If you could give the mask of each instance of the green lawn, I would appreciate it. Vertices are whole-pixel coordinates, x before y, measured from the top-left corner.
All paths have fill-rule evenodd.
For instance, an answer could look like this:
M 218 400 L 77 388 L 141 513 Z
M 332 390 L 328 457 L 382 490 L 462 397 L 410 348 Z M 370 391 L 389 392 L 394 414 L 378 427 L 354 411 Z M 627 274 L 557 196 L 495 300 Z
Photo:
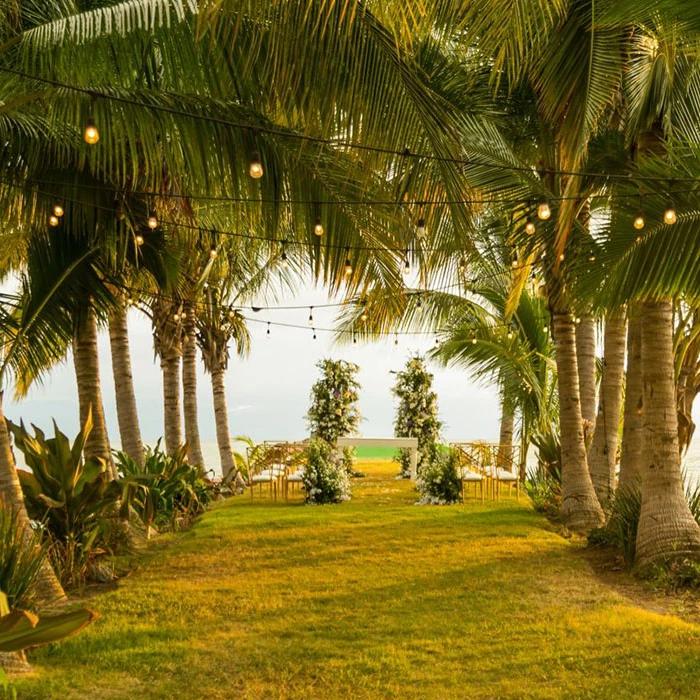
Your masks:
M 355 482 L 355 499 L 339 507 L 312 507 L 241 498 L 218 504 L 192 531 L 156 540 L 138 568 L 114 590 L 89 601 L 103 616 L 85 632 L 62 644 L 30 655 L 37 673 L 16 682 L 20 698 L 129 698 L 321 698 L 697 698 L 700 675 L 700 627 L 675 617 L 640 609 L 602 582 L 591 569 L 579 545 L 555 535 L 525 502 L 475 503 L 452 507 L 416 507 L 410 483 L 392 479 L 397 465 L 382 463 L 358 465 L 369 477 Z

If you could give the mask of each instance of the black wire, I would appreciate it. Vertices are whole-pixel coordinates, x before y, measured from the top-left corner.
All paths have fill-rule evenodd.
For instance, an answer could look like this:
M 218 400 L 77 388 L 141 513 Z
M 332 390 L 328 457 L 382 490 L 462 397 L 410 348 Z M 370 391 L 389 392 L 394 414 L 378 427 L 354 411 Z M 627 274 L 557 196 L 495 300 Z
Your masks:
M 200 115 L 162 105 L 151 105 L 128 98 L 109 94 L 93 88 L 81 87 L 55 80 L 38 76 L 16 69 L 0 66 L 0 71 L 45 84 L 87 95 L 93 99 L 102 99 L 161 112 L 254 132 L 258 134 L 265 134 L 331 146 L 335 148 L 347 148 L 367 152 L 424 160 L 457 164 L 463 166 L 478 166 L 515 172 L 524 172 L 535 176 L 536 172 L 532 167 L 481 162 L 467 158 L 458 158 L 416 153 L 407 148 L 401 151 L 345 141 L 339 141 L 285 131 L 281 129 L 251 125 L 208 115 Z M 689 178 L 650 176 L 634 176 L 630 174 L 600 173 L 585 171 L 570 171 L 547 168 L 538 168 L 537 172 L 543 174 L 562 175 L 576 177 L 606 178 L 619 180 L 657 182 L 700 182 L 700 178 Z

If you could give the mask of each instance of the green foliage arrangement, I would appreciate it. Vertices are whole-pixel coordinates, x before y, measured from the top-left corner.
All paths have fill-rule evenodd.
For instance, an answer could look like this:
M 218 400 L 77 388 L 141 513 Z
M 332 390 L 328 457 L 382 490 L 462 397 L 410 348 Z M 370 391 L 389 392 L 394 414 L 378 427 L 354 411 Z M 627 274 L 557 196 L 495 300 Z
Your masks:
M 418 471 L 425 464 L 436 459 L 436 448 L 442 423 L 437 419 L 437 395 L 432 389 L 433 375 L 427 371 L 424 357 L 416 354 L 407 361 L 405 369 L 396 373 L 396 382 L 391 392 L 399 399 L 394 426 L 395 437 L 418 437 Z M 401 475 L 405 478 L 410 478 L 410 450 L 400 449 L 396 460 L 401 464 Z
M 538 469 L 533 473 L 529 475 L 524 484 L 524 489 L 530 498 L 535 510 L 552 518 L 558 517 L 561 505 L 561 473 L 558 464 L 546 464 L 540 463 Z
M 306 462 L 303 472 L 303 483 L 306 494 L 306 503 L 319 505 L 326 504 L 339 503 L 350 499 L 350 482 L 347 470 L 342 462 L 335 457 L 332 445 L 318 437 L 310 441 L 306 457 Z
M 29 540 L 21 524 L 17 513 L 0 505 L 0 591 L 4 591 L 12 608 L 35 610 L 35 595 L 34 586 L 48 552 L 47 543 L 42 541 L 42 533 L 36 530 Z
M 461 498 L 461 481 L 459 473 L 459 461 L 456 452 L 452 450 L 445 450 L 435 449 L 433 458 L 424 460 L 418 472 L 417 486 L 421 496 L 419 503 L 426 505 L 447 505 L 457 503 Z
M 92 428 L 92 420 L 90 415 L 71 446 L 68 437 L 61 432 L 54 420 L 54 437 L 49 438 L 35 425 L 33 437 L 23 425 L 9 423 L 18 449 L 23 453 L 25 462 L 31 472 L 20 470 L 18 473 L 30 518 L 40 523 L 50 543 L 50 556 L 57 574 L 65 586 L 72 586 L 84 581 L 97 556 L 108 551 L 114 551 L 124 545 L 123 525 L 120 521 L 117 507 L 121 494 L 119 484 L 108 480 L 105 461 L 98 459 L 83 460 L 83 448 Z
M 358 365 L 342 360 L 323 359 L 316 365 L 321 371 L 321 377 L 313 386 L 311 392 L 311 404 L 307 416 L 311 437 L 321 439 L 333 445 L 339 437 L 356 434 L 361 418 L 358 405 L 360 385 L 356 378 L 359 369 Z M 353 463 L 353 448 L 346 448 L 343 452 L 343 460 L 346 470 L 351 472 Z
M 115 452 L 115 464 L 119 474 L 123 497 L 122 502 L 130 504 L 147 528 L 152 527 L 159 529 L 177 529 L 189 525 L 193 519 L 202 513 L 213 497 L 213 487 L 202 475 L 200 467 L 186 463 L 186 446 L 172 456 L 168 456 L 161 448 L 161 440 L 154 447 L 146 446 L 144 466 L 140 467 L 132 458 L 122 452 Z

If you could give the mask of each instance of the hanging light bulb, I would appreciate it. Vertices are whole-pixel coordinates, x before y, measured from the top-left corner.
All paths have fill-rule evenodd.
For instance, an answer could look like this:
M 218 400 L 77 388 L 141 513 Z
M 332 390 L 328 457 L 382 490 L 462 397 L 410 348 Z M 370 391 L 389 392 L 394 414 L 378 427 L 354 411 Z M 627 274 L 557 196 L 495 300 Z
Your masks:
M 352 274 L 353 270 L 349 255 L 349 248 L 346 248 L 346 258 L 344 272 L 345 276 L 348 277 Z
M 565 254 L 563 253 L 561 253 L 558 258 L 560 262 L 564 260 L 565 258 Z
M 53 212 L 54 216 L 61 218 L 64 214 L 64 209 L 61 203 L 60 202 L 56 202 L 53 207 Z
M 435 337 L 435 343 L 434 341 L 435 346 L 438 346 L 439 345 L 439 341 L 438 337 Z
M 92 117 L 89 117 L 86 123 L 84 132 L 83 137 L 86 143 L 93 145 L 99 141 L 100 137 L 99 133 L 94 120 Z
M 212 245 L 209 254 L 211 259 L 216 259 L 218 256 L 218 251 L 216 247 L 217 246 Z
M 313 340 L 316 340 L 317 338 L 316 332 L 315 328 L 312 328 L 313 334 Z
M 512 330 L 509 330 L 507 334 L 507 338 L 510 340 L 512 340 L 514 336 L 514 334 Z
M 403 273 L 406 276 L 410 274 L 411 270 L 410 263 L 408 257 L 408 251 L 406 251 L 406 256 L 404 260 Z
M 159 223 L 155 211 L 151 210 L 148 217 L 147 222 L 148 227 L 153 230 L 158 228 Z
M 589 258 L 588 258 L 590 262 L 595 262 L 596 258 L 595 254 L 593 250 L 591 250 L 589 254 Z
M 547 199 L 544 195 L 540 198 L 538 206 L 537 215 L 540 220 L 545 220 L 549 219 L 551 215 L 551 210 Z
M 514 269 L 518 267 L 518 254 L 515 250 L 514 255 L 511 263 L 511 267 L 514 268 Z
M 176 322 L 178 322 L 180 319 L 180 315 L 176 312 L 173 316 L 173 320 Z
M 256 151 L 252 153 L 251 160 L 249 168 L 249 172 L 250 176 L 254 179 L 259 179 L 264 175 L 264 170 L 260 160 L 260 154 Z
M 666 209 L 664 213 L 664 222 L 669 225 L 674 225 L 677 221 L 677 213 L 673 204 L 670 200 L 667 205 Z
M 471 342 L 474 345 L 478 344 L 477 343 L 477 338 L 475 332 L 472 333 Z
M 368 317 L 368 315 L 366 309 L 364 309 L 361 315 L 360 319 L 362 323 L 365 323 Z
M 640 212 L 635 218 L 633 222 L 633 225 L 636 230 L 641 230 L 643 229 L 645 225 L 645 221 L 643 216 Z
M 320 217 L 317 216 L 315 220 L 314 226 L 313 230 L 315 235 L 321 237 L 324 233 L 324 228 L 321 221 Z
M 236 314 L 234 309 L 232 308 L 230 308 L 228 312 L 228 315 L 231 320 L 233 320 L 234 319 Z
M 50 226 L 55 227 L 59 225 L 59 219 L 56 215 L 52 214 L 49 218 L 49 224 Z
M 353 344 L 357 344 L 357 340 L 356 336 L 353 331 Z
M 543 329 L 544 333 L 548 333 L 549 329 L 549 327 L 546 323 L 543 327 Z
M 310 311 L 308 319 L 308 324 L 313 327 L 314 323 L 313 314 L 313 307 L 310 307 Z
M 139 234 L 136 234 L 135 239 L 135 243 L 139 246 L 143 245 L 144 243 L 144 239 L 143 235 Z
M 267 336 L 269 338 L 271 334 L 270 327 L 270 323 L 268 320 L 267 325 L 266 337 Z
M 416 234 L 419 239 L 425 238 L 426 232 L 426 224 L 425 219 L 422 217 L 418 219 L 416 226 Z
M 287 267 L 288 265 L 288 257 L 285 251 L 283 250 L 280 256 L 280 260 L 283 267 Z
M 463 259 L 460 259 L 458 267 L 459 272 L 463 274 L 464 273 L 465 273 L 467 268 L 466 263 Z
M 399 343 L 398 336 L 396 333 L 395 338 L 394 345 L 397 346 L 398 346 Z
M 531 217 L 528 216 L 525 226 L 525 230 L 527 234 L 532 235 L 535 233 L 536 229 L 534 222 L 533 222 Z

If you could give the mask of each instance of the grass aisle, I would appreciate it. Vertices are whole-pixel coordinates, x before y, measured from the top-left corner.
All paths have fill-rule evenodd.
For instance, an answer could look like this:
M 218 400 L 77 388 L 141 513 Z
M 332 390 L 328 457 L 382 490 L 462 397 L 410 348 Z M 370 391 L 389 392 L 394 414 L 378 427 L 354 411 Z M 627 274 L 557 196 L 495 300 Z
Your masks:
M 103 616 L 84 633 L 57 646 L 31 654 L 37 673 L 16 683 L 20 698 L 125 698 L 322 698 L 695 698 L 700 677 L 700 628 L 669 615 L 663 616 L 636 608 L 594 576 L 579 547 L 553 533 L 525 502 L 471 503 L 464 507 L 415 507 L 410 483 L 394 481 L 395 464 L 361 464 L 369 478 L 354 482 L 354 501 L 338 507 L 304 507 L 243 498 L 218 504 L 191 532 L 159 539 L 134 573 L 115 590 L 89 601 Z

